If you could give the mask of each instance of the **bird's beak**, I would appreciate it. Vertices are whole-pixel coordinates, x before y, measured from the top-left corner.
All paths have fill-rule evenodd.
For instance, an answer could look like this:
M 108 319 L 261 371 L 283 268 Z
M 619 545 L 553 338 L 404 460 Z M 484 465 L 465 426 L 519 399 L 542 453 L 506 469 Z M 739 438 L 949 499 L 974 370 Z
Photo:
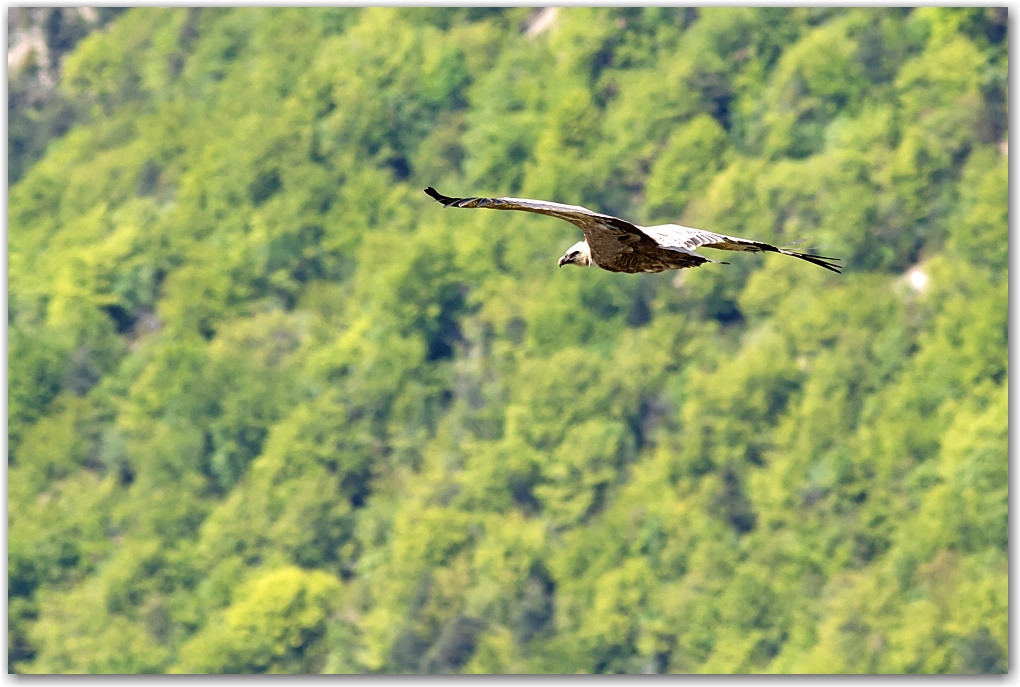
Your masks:
M 565 255 L 558 260 L 558 266 L 561 267 L 565 264 L 567 263 L 567 256 Z

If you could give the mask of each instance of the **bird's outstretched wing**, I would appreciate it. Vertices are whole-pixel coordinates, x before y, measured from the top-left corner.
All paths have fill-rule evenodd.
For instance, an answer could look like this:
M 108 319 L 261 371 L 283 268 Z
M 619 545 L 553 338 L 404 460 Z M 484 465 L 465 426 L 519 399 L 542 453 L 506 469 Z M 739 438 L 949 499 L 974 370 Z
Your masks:
M 548 215 L 568 221 L 581 229 L 594 255 L 606 260 L 622 252 L 630 253 L 635 248 L 642 248 L 646 251 L 659 250 L 659 244 L 639 227 L 620 218 L 595 212 L 582 207 L 539 200 L 506 197 L 496 198 L 471 197 L 465 198 L 455 198 L 442 195 L 431 186 L 423 190 L 428 195 L 446 207 L 469 208 L 482 208 L 500 210 L 514 210 Z
M 646 227 L 645 230 L 662 245 L 676 245 L 691 250 L 704 247 L 722 250 L 750 252 L 773 252 L 798 258 L 840 274 L 843 267 L 838 264 L 839 258 L 821 256 L 795 251 L 789 251 L 770 244 L 677 225 L 663 225 L 658 227 Z

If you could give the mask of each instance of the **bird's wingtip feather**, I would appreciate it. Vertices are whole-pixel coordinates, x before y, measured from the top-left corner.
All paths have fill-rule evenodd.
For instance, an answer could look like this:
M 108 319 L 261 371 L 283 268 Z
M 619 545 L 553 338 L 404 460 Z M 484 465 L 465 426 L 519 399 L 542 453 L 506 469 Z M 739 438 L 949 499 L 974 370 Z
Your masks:
M 434 187 L 429 186 L 423 190 L 426 194 L 438 202 L 442 203 L 445 209 L 447 207 L 456 200 L 448 197 L 447 197 L 438 192 Z

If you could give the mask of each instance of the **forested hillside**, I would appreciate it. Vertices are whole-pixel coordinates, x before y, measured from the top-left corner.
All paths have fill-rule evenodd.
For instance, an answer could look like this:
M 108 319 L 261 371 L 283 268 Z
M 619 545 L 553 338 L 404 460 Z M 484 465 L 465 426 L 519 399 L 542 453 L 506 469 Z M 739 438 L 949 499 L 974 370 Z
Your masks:
M 10 189 L 8 339 L 9 669 L 18 672 L 1002 672 L 1007 671 L 1007 42 L 1005 9 L 716 9 L 134 8 L 84 39 L 64 58 L 60 96 L 80 114 Z M 580 232 L 553 217 L 442 208 L 421 192 L 430 185 L 449 195 L 519 195 L 581 205 L 644 223 L 671 222 L 841 256 L 844 275 L 776 255 L 703 253 L 732 263 L 648 276 L 555 266 Z
M 8 7 L 8 185 L 16 183 L 33 163 L 42 156 L 50 140 L 66 133 L 85 112 L 58 87 L 63 57 L 75 47 L 79 41 L 93 31 L 107 25 L 126 8 L 54 7 L 33 8 Z

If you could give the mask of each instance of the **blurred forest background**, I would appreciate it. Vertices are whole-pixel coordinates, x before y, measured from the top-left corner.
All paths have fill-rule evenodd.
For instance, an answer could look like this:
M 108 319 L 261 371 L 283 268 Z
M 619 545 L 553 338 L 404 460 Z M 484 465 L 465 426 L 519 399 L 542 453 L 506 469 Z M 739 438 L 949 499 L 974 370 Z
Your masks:
M 1007 48 L 1006 9 L 560 8 L 86 9 L 9 13 L 8 404 L 9 670 L 21 672 L 1001 672 L 1007 670 Z M 555 266 L 579 232 L 561 220 L 519 213 L 444 210 L 421 192 L 429 184 L 450 195 L 519 195 L 582 205 L 645 223 L 671 221 L 781 244 L 799 239 L 845 261 L 844 276 L 778 256 L 730 255 L 730 265 L 641 277 Z

